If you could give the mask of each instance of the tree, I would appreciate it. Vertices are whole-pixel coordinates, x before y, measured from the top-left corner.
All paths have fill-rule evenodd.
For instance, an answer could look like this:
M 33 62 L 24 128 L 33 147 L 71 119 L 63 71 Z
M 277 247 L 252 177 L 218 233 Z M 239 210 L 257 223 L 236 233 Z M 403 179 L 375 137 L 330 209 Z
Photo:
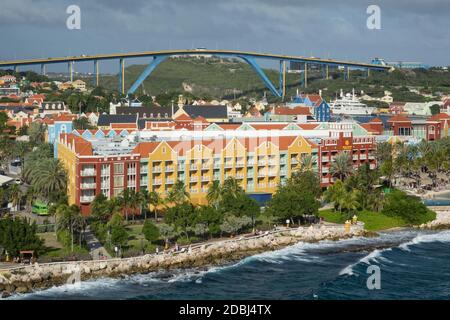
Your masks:
M 65 169 L 59 159 L 50 158 L 41 160 L 36 164 L 31 166 L 28 172 L 25 174 L 35 189 L 37 193 L 44 197 L 48 201 L 56 202 L 58 198 L 66 194 L 67 184 L 67 177 Z
M 219 181 L 215 180 L 216 181 L 213 181 L 208 190 L 207 196 L 206 197 L 209 204 L 217 208 L 219 203 L 222 199 L 222 189 Z
M 121 207 L 125 213 L 126 219 L 127 222 L 128 220 L 128 216 L 130 212 L 130 210 L 134 210 L 139 207 L 138 202 L 139 202 L 137 198 L 136 193 L 133 189 L 125 188 L 121 193 L 118 198 Z
M 223 195 L 228 195 L 234 198 L 237 198 L 238 196 L 244 192 L 244 191 L 237 180 L 236 179 L 232 177 L 228 177 L 224 182 L 222 189 L 222 197 L 223 199 Z
M 433 116 L 434 115 L 439 114 L 440 112 L 440 106 L 438 104 L 434 104 L 428 108 L 430 108 L 430 111 Z
M 330 169 L 330 171 L 332 175 L 337 177 L 341 180 L 344 180 L 347 176 L 351 174 L 353 168 L 352 167 L 352 160 L 350 154 L 346 152 L 342 152 L 335 156 L 335 157 Z
M 22 194 L 22 193 L 18 184 L 12 184 L 8 189 L 8 194 L 9 200 L 12 204 L 12 205 L 18 212 L 20 209 L 20 205 Z
M 107 223 L 114 212 L 111 207 L 111 203 L 103 193 L 99 193 L 94 199 L 91 205 L 91 216 L 94 221 L 97 221 L 103 223 Z
M 58 206 L 56 210 L 56 231 L 62 231 L 67 230 L 70 232 L 71 242 L 71 251 L 73 252 L 74 245 L 75 235 L 78 235 L 79 245 L 81 246 L 82 237 L 86 224 L 85 218 L 81 214 L 80 208 L 76 205 L 69 205 L 63 204 Z
M 426 206 L 421 202 L 419 198 L 407 195 L 405 192 L 398 190 L 394 190 L 394 191 L 386 195 L 386 199 L 382 210 L 383 214 L 390 216 L 394 216 L 399 217 L 408 223 L 417 224 L 426 222 L 428 214 L 428 210 Z
M 299 171 L 302 172 L 313 171 L 313 169 L 317 162 L 317 159 L 312 154 L 308 154 L 306 155 L 301 157 L 300 161 L 298 165 L 299 167 Z
M 83 116 L 79 118 L 74 120 L 73 121 L 73 128 L 77 130 L 95 129 L 95 126 L 92 126 L 90 123 L 88 118 Z
M 329 186 L 325 192 L 324 195 L 325 199 L 330 202 L 333 202 L 336 209 L 337 207 L 341 214 L 342 210 L 345 205 L 346 197 L 346 195 L 347 191 L 346 191 L 344 183 L 340 180 L 336 180 L 333 185 Z
M 189 238 L 189 228 L 193 226 L 195 221 L 195 216 L 196 216 L 194 207 L 191 203 L 187 202 L 183 202 L 172 207 L 167 210 L 164 217 L 165 222 L 169 224 L 174 226 L 176 229 L 181 231 L 185 235 L 188 240 Z
M 155 216 L 155 222 L 157 219 L 157 213 L 158 207 L 164 204 L 166 200 L 161 197 L 160 197 L 158 193 L 154 191 L 153 191 L 149 193 L 149 204 L 154 207 L 153 208 Z
M 220 226 L 221 231 L 224 232 L 233 236 L 234 235 L 246 228 L 250 226 L 252 222 L 250 218 L 245 216 L 239 217 L 234 216 L 229 214 L 230 215 L 226 215 L 223 222 Z
M 44 142 L 44 138 L 46 129 L 44 125 L 40 122 L 32 122 L 29 127 L 28 130 L 28 134 L 30 143 L 34 146 L 38 146 L 40 144 Z
M 168 202 L 171 202 L 176 204 L 180 204 L 186 201 L 189 201 L 190 196 L 186 189 L 184 182 L 178 180 L 174 185 L 171 190 L 169 190 L 167 198 Z
M 12 257 L 18 257 L 21 250 L 34 250 L 38 254 L 44 250 L 44 244 L 42 239 L 37 236 L 37 226 L 35 222 L 31 223 L 27 219 L 16 217 L 14 218 L 10 217 L 6 217 L 0 220 L 0 247 L 3 247 Z
M 160 236 L 160 232 L 157 226 L 149 220 L 146 220 L 143 227 L 142 231 L 147 241 L 148 240 L 150 242 L 154 242 L 158 240 Z
M 265 215 L 274 217 L 280 220 L 290 219 L 294 223 L 294 219 L 298 219 L 304 215 L 317 215 L 320 204 L 317 199 L 318 199 L 321 193 L 320 183 L 316 174 L 309 171 L 297 172 L 287 181 L 285 185 L 279 186 L 276 192 L 268 204 L 264 212 Z
M 223 221 L 223 214 L 213 206 L 198 206 L 196 209 L 195 219 L 195 223 L 202 224 L 207 226 L 210 237 L 220 233 L 220 225 Z
M 169 240 L 176 238 L 178 236 L 178 232 L 176 231 L 174 227 L 167 224 L 161 224 L 158 226 L 160 233 L 160 235 L 164 238 L 165 242 L 165 245 L 167 248 Z

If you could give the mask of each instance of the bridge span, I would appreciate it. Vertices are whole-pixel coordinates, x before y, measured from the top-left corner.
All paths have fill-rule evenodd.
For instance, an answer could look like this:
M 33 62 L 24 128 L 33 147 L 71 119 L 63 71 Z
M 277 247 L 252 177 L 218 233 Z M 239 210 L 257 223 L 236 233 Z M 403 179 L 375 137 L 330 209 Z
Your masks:
M 12 68 L 17 72 L 21 66 L 41 65 L 41 74 L 45 74 L 45 66 L 50 64 L 67 63 L 71 81 L 73 81 L 73 67 L 76 62 L 93 62 L 94 74 L 94 85 L 98 86 L 99 82 L 99 61 L 106 60 L 119 60 L 119 73 L 118 71 L 119 82 L 118 91 L 125 95 L 125 80 L 124 76 L 125 64 L 125 59 L 138 58 L 151 58 L 148 65 L 134 83 L 128 89 L 127 94 L 133 94 L 147 77 L 155 70 L 158 65 L 169 57 L 182 56 L 210 56 L 238 58 L 248 63 L 261 79 L 274 96 L 285 98 L 286 63 L 291 62 L 297 62 L 302 66 L 300 82 L 306 87 L 308 79 L 308 66 L 315 65 L 322 67 L 326 79 L 329 79 L 329 68 L 343 68 L 345 78 L 348 79 L 351 69 L 360 69 L 367 70 L 367 75 L 371 74 L 369 70 L 390 71 L 393 67 L 359 62 L 298 56 L 231 50 L 202 50 L 196 49 L 194 50 L 171 50 L 138 52 L 72 56 L 62 57 L 29 59 L 5 61 L 0 61 L 0 68 Z M 279 85 L 277 88 L 271 81 L 257 62 L 256 59 L 262 59 L 275 61 L 279 61 Z

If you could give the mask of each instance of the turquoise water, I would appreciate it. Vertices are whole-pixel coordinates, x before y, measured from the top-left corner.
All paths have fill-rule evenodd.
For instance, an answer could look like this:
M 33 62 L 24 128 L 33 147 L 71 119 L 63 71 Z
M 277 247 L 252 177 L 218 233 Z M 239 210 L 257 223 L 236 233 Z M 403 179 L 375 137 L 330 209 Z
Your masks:
M 12 297 L 15 299 L 203 299 L 450 299 L 450 231 L 433 232 L 413 231 L 402 231 L 393 233 L 383 233 L 379 238 L 356 238 L 337 242 L 327 241 L 312 244 L 302 243 L 280 250 L 256 255 L 226 266 L 205 269 L 183 270 L 167 273 L 163 272 L 135 275 L 120 279 L 100 279 L 76 285 L 57 287 L 34 293 Z M 376 265 L 380 267 L 381 290 L 369 290 L 366 285 L 368 275 L 367 270 L 369 265 Z

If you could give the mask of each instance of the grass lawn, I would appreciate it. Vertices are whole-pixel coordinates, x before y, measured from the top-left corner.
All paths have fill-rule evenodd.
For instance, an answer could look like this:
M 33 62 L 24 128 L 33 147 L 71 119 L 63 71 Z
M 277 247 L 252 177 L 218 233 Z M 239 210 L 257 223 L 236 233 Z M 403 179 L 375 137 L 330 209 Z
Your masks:
M 368 211 L 361 211 L 356 214 L 359 221 L 365 222 L 365 229 L 371 231 L 375 231 L 398 227 L 404 227 L 408 225 L 407 223 L 400 218 L 387 216 L 381 213 Z M 319 216 L 324 218 L 326 222 L 339 223 L 345 224 L 346 216 L 339 213 L 331 209 L 319 211 Z

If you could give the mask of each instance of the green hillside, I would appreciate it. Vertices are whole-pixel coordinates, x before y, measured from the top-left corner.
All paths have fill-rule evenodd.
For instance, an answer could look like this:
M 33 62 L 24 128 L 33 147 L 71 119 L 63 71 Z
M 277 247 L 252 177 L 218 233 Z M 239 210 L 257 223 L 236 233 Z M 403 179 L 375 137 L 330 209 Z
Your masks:
M 144 92 L 151 95 L 173 92 L 189 92 L 197 97 L 222 98 L 233 99 L 234 97 L 239 98 L 261 97 L 265 90 L 269 101 L 277 101 L 249 65 L 241 61 L 215 58 L 206 59 L 184 58 L 172 58 L 161 63 L 135 94 L 140 95 Z M 358 92 L 362 90 L 369 95 L 378 96 L 384 96 L 384 89 L 393 92 L 394 99 L 398 101 L 423 101 L 424 97 L 409 92 L 405 86 L 419 87 L 422 91 L 432 93 L 437 92 L 450 93 L 450 73 L 437 70 L 424 70 L 384 72 L 378 72 L 372 71 L 370 77 L 366 78 L 366 73 L 358 70 L 352 70 L 350 80 L 344 80 L 344 72 L 335 69 L 330 71 L 331 80 L 324 80 L 322 70 L 313 70 L 308 71 L 308 89 L 300 87 L 300 74 L 286 73 L 286 100 L 294 96 L 297 89 L 306 92 L 317 92 L 321 88 L 325 97 L 330 100 L 342 89 L 348 92 L 353 88 Z M 129 88 L 143 70 L 146 65 L 131 65 L 125 69 L 125 89 Z M 118 85 L 117 76 L 103 76 L 101 80 L 101 86 L 110 89 L 116 89 Z M 266 74 L 278 88 L 278 70 L 265 69 Z

